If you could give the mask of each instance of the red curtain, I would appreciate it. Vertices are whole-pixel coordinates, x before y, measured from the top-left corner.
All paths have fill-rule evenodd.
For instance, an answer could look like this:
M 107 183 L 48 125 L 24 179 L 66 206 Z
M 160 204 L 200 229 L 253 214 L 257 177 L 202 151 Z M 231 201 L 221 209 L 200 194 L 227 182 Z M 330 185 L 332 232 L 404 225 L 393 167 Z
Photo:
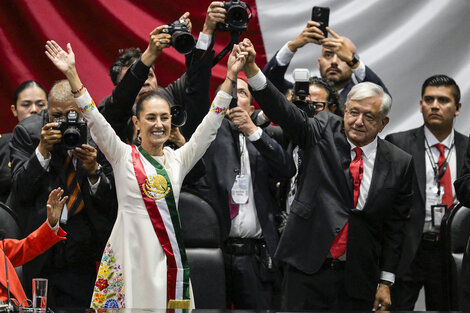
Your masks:
M 10 132 L 17 123 L 9 109 L 13 101 L 14 90 L 23 81 L 32 79 L 41 82 L 48 91 L 54 82 L 63 78 L 62 74 L 55 69 L 44 53 L 45 42 L 50 39 L 55 39 L 63 48 L 69 41 L 76 55 L 78 72 L 95 101 L 100 101 L 112 91 L 113 86 L 108 74 L 109 68 L 118 54 L 118 50 L 129 47 L 140 47 L 143 52 L 148 44 L 148 34 L 157 26 L 170 23 L 177 19 L 186 11 L 190 12 L 193 26 L 193 35 L 197 37 L 203 25 L 207 8 L 211 1 L 113 0 L 76 0 L 72 1 L 54 0 L 7 0 L 0 2 L 0 60 L 1 64 L 0 79 L 0 96 L 3 101 L 0 117 L 0 133 Z M 165 86 L 178 78 L 185 71 L 184 58 L 172 48 L 168 48 L 156 61 L 156 70 L 159 86 Z M 255 0 L 246 0 L 255 13 L 248 30 L 241 38 L 248 37 L 255 43 L 257 52 L 257 62 L 262 67 L 266 62 L 265 52 L 257 18 Z M 221 82 L 225 74 L 226 57 L 212 70 L 211 95 Z M 229 34 L 217 32 L 215 48 L 216 54 L 222 50 L 229 41 Z

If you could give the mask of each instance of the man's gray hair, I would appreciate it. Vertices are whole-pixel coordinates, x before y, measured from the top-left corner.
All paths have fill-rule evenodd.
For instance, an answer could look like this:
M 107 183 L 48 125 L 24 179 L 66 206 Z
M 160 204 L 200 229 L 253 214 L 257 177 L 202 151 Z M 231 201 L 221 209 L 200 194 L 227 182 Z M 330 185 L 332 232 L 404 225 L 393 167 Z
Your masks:
M 363 83 L 356 84 L 350 91 L 347 96 L 346 102 L 345 104 L 347 108 L 351 100 L 355 101 L 359 101 L 367 98 L 374 97 L 379 97 L 382 99 L 381 104 L 381 111 L 382 117 L 386 117 L 390 112 L 392 104 L 392 100 L 390 96 L 384 91 L 382 87 L 374 83 L 368 82 L 361 82 Z
M 71 87 L 68 81 L 69 80 L 62 80 L 55 82 L 49 93 L 48 98 L 49 104 L 50 102 L 55 101 L 59 103 L 64 103 L 74 101 L 73 93 L 72 95 L 71 91 Z

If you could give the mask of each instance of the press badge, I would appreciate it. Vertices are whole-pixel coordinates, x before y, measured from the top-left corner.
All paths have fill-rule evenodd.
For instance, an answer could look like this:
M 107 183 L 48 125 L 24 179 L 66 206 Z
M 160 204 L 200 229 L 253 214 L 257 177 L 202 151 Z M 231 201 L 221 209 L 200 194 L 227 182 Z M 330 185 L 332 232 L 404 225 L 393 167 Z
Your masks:
M 432 222 L 432 226 L 435 227 L 439 227 L 441 224 L 442 219 L 446 211 L 447 207 L 447 205 L 443 204 L 436 204 L 438 205 L 433 205 L 431 206 Z
M 426 193 L 426 203 L 430 209 L 430 217 L 427 212 L 425 221 L 431 222 L 433 227 L 439 227 L 441 223 L 442 218 L 445 212 L 446 205 L 443 205 L 441 201 L 442 195 L 444 191 L 442 186 L 439 194 L 437 185 L 430 188 L 427 188 Z M 441 207 L 444 206 L 444 209 Z
M 235 181 L 231 190 L 231 195 L 233 203 L 238 204 L 244 204 L 248 203 L 248 199 L 249 195 L 248 196 L 249 182 L 249 177 L 246 175 L 242 174 L 236 176 Z

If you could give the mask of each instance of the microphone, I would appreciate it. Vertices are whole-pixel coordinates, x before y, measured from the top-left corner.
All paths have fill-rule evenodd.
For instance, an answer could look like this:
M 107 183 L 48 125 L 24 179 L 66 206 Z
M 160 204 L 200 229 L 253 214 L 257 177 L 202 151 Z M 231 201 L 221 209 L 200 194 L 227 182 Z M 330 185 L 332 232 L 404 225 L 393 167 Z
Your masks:
M 7 312 L 12 312 L 14 311 L 12 303 L 11 298 L 9 283 L 8 268 L 7 263 L 7 259 L 6 255 L 4 239 L 5 239 L 6 233 L 4 229 L 0 229 L 0 239 L 2 242 L 4 254 L 4 258 L 6 275 L 7 288 L 8 296 Z

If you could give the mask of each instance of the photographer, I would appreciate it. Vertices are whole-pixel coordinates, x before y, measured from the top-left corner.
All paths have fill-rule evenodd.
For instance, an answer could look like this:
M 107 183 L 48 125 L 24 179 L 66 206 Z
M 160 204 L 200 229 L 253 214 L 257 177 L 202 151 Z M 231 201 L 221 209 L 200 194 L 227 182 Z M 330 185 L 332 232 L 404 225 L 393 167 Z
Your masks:
M 102 110 L 103 114 L 124 142 L 131 143 L 137 136 L 131 118 L 133 114 L 132 108 L 142 95 L 159 89 L 168 101 L 172 107 L 179 106 L 183 108 L 187 115 L 187 121 L 180 127 L 173 127 L 171 141 L 178 147 L 184 144 L 190 137 L 209 109 L 209 94 L 201 91 L 208 89 L 210 74 L 214 52 L 211 43 L 211 37 L 216 27 L 217 22 L 223 21 L 225 17 L 225 11 L 222 7 L 222 2 L 212 2 L 209 7 L 204 25 L 195 47 L 191 53 L 186 55 L 187 72 L 183 74 L 180 78 L 165 88 L 159 88 L 154 67 L 154 61 L 162 54 L 163 50 L 170 47 L 172 42 L 172 36 L 166 31 L 169 25 L 162 25 L 156 28 L 150 33 L 148 46 L 142 54 L 139 49 L 133 48 L 128 49 L 120 55 L 110 69 L 110 75 L 115 87 L 112 94 L 101 102 L 100 107 L 104 106 Z M 188 11 L 179 18 L 178 23 L 185 23 L 187 28 L 191 32 L 192 26 Z M 176 115 L 172 118 L 175 122 Z
M 96 273 L 96 262 L 100 260 L 100 256 L 115 220 L 116 208 L 114 185 L 111 181 L 110 167 L 105 160 L 97 162 L 100 154 L 91 144 L 82 144 L 72 149 L 66 149 L 63 140 L 66 129 L 72 131 L 87 128 L 85 123 L 70 123 L 71 112 L 81 115 L 74 101 L 71 87 L 67 81 L 59 81 L 51 89 L 48 100 L 49 108 L 21 122 L 15 127 L 10 144 L 12 171 L 12 207 L 17 213 L 20 219 L 23 234 L 29 234 L 43 223 L 45 218 L 47 197 L 52 189 L 62 185 L 68 198 L 61 217 L 60 225 L 68 234 L 68 240 L 61 242 L 44 254 L 23 266 L 25 282 L 30 282 L 33 277 L 49 278 L 48 304 L 52 307 L 88 307 Z M 27 294 L 30 294 L 31 284 L 25 284 Z M 77 143 L 88 141 L 80 135 Z M 56 123 L 60 118 L 62 123 Z
M 368 67 L 361 61 L 356 53 L 356 48 L 353 42 L 347 37 L 341 36 L 328 27 L 326 28 L 332 37 L 325 38 L 322 32 L 319 28 L 320 24 L 314 21 L 308 21 L 307 25 L 298 36 L 291 41 L 287 42 L 275 55 L 264 68 L 263 72 L 266 76 L 281 92 L 285 93 L 293 84 L 284 78 L 287 69 L 297 50 L 309 43 L 313 43 L 322 46 L 321 56 L 318 59 L 318 67 L 321 77 L 329 80 L 333 82 L 337 91 L 340 95 L 341 105 L 344 104 L 347 95 L 353 86 L 361 82 L 372 82 L 379 85 L 388 93 L 389 93 L 381 79 Z M 337 110 L 341 113 L 341 107 L 337 106 Z

